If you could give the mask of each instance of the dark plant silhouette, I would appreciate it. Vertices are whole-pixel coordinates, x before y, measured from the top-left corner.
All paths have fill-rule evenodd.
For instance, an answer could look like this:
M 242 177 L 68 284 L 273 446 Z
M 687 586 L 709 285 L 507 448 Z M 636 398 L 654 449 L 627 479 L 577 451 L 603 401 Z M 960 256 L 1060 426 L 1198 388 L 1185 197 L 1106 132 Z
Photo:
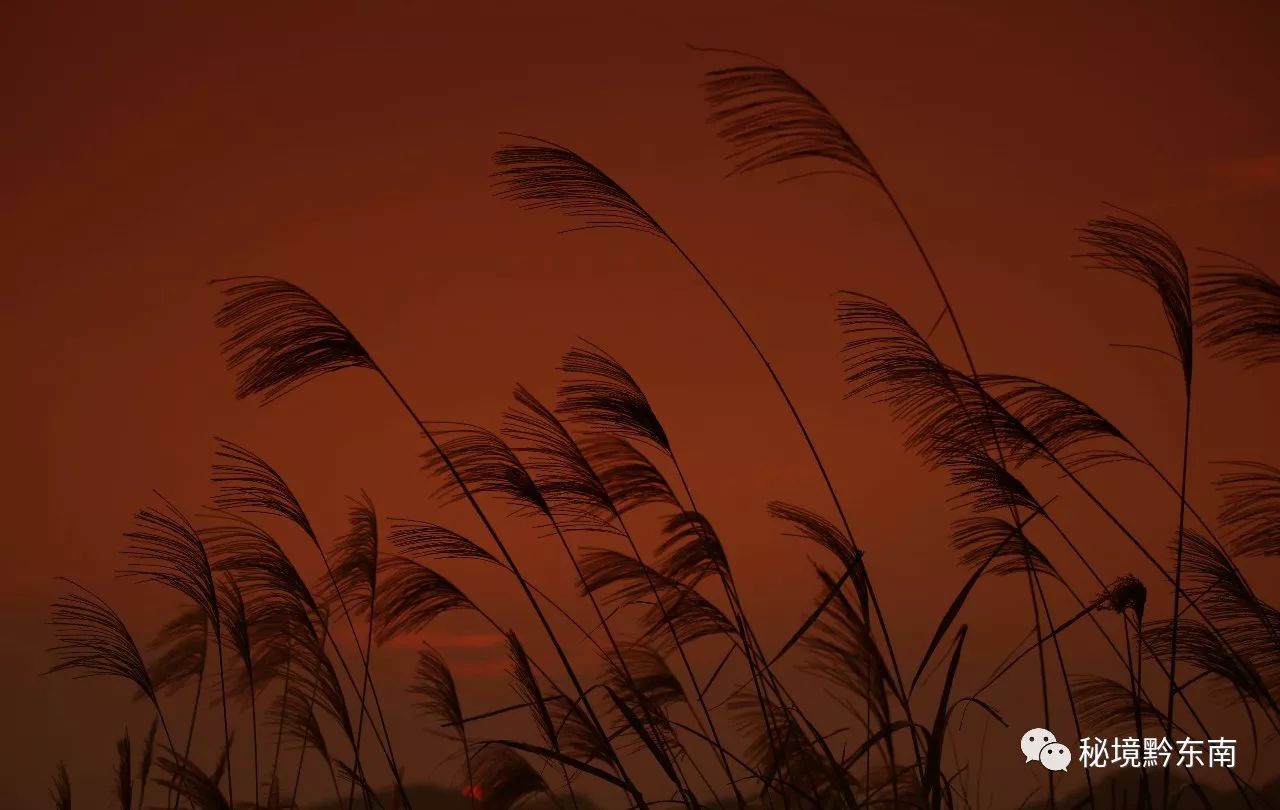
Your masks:
M 526 209 L 558 211 L 582 230 L 637 232 L 669 243 L 729 316 L 780 394 L 823 482 L 824 509 L 772 500 L 766 512 L 786 554 L 813 553 L 813 606 L 779 644 L 761 642 L 734 573 L 743 542 L 700 506 L 676 452 L 692 440 L 669 433 L 637 376 L 600 345 L 584 341 L 563 354 L 554 405 L 520 385 L 498 423 L 424 420 L 337 312 L 291 281 L 259 277 L 217 281 L 224 300 L 215 319 L 238 397 L 270 402 L 331 373 L 363 368 L 405 411 L 438 501 L 469 506 L 484 530 L 474 538 L 425 516 L 386 519 L 367 494 L 351 501 L 346 525 L 332 535 L 314 523 L 282 472 L 247 447 L 217 438 L 209 510 L 188 513 L 171 504 L 141 510 L 124 548 L 125 576 L 179 593 L 184 602 L 143 653 L 120 614 L 79 584 L 52 604 L 54 672 L 123 679 L 156 713 L 136 767 L 128 733 L 117 744 L 115 804 L 142 809 L 150 782 L 166 791 L 166 808 L 284 810 L 314 800 L 303 778 L 306 757 L 318 757 L 338 808 L 411 808 L 406 781 L 423 767 L 396 751 L 379 692 L 392 686 L 374 675 L 375 645 L 417 634 L 447 614 L 482 622 L 505 638 L 515 702 L 468 713 L 446 657 L 423 645 L 408 689 L 433 730 L 456 746 L 461 798 L 474 810 L 590 805 L 583 782 L 601 785 L 631 808 L 849 810 L 885 806 L 949 809 L 982 805 L 982 761 L 959 762 L 953 741 L 968 712 L 1002 725 L 998 694 L 1025 659 L 1034 657 L 1045 726 L 1050 726 L 1051 688 L 1063 690 L 1075 732 L 1212 736 L 1203 705 L 1215 699 L 1248 719 L 1254 751 L 1280 733 L 1280 611 L 1261 597 L 1244 567 L 1255 557 L 1280 555 L 1280 471 L 1264 462 L 1233 462 L 1219 480 L 1225 503 L 1214 522 L 1188 499 L 1196 341 L 1216 356 L 1258 367 L 1280 359 L 1280 288 L 1260 269 L 1230 257 L 1195 278 L 1174 238 L 1150 221 L 1120 209 L 1083 227 L 1084 261 L 1140 281 L 1155 293 L 1170 329 L 1171 349 L 1142 345 L 1177 360 L 1185 393 L 1181 469 L 1168 476 L 1114 423 L 1081 398 L 1030 376 L 979 372 L 940 274 L 882 174 L 828 106 L 784 69 L 745 54 L 715 50 L 742 63 L 710 71 L 704 86 L 713 124 L 730 147 L 731 175 L 784 170 L 786 180 L 831 173 L 866 180 L 892 204 L 941 300 L 941 314 L 925 329 L 890 303 L 853 290 L 839 293 L 836 312 L 847 395 L 882 403 L 898 421 L 906 448 L 946 479 L 958 514 L 947 539 L 967 575 L 937 621 L 918 661 L 901 661 L 879 601 L 872 563 L 783 376 L 712 280 L 647 209 L 608 173 L 566 146 L 520 135 L 494 153 L 496 193 Z M 1109 462 L 1157 479 L 1179 502 L 1165 543 L 1141 539 L 1090 484 L 1091 470 Z M 1032 617 L 1025 636 L 985 678 L 975 675 L 973 638 L 985 629 L 965 612 L 975 590 L 1011 582 L 1028 596 Z M 1084 496 L 1117 539 L 1138 549 L 1151 569 L 1145 581 L 1086 554 L 1058 519 L 1057 485 Z M 475 564 L 511 583 L 541 640 L 502 624 L 454 571 Z M 568 564 L 581 605 L 551 594 L 518 563 L 518 546 L 547 543 Z M 1136 777 L 1139 805 L 1172 804 L 1176 791 L 1213 807 L 1192 768 Z M 211 766 L 192 760 L 192 747 L 214 662 L 222 742 Z M 1110 657 L 1107 672 L 1070 671 L 1068 646 L 1093 642 Z M 192 699 L 183 746 L 170 735 L 165 702 Z M 298 533 L 323 574 L 309 582 L 282 537 Z M 70 779 L 60 764 L 51 794 L 56 808 L 71 807 Z M 1147 600 L 1168 585 L 1169 616 L 1151 615 Z M 381 758 L 395 785 L 380 794 L 370 769 Z M 945 319 L 960 351 L 945 352 L 934 333 Z M 1067 806 L 1050 772 L 1044 793 L 1049 806 Z M 1087 793 L 1075 806 L 1099 807 L 1100 793 L 1086 771 Z M 1253 789 L 1233 770 L 1233 788 L 1249 804 Z M 520 732 L 490 721 L 531 720 L 532 735 Z M 253 778 L 249 799 L 236 802 L 236 781 Z M 814 711 L 814 682 L 824 689 L 827 712 Z M 249 714 L 241 727 L 232 721 L 232 703 Z
M 60 762 L 55 775 L 50 793 L 55 810 L 72 810 L 72 793 L 69 775 L 65 763 Z

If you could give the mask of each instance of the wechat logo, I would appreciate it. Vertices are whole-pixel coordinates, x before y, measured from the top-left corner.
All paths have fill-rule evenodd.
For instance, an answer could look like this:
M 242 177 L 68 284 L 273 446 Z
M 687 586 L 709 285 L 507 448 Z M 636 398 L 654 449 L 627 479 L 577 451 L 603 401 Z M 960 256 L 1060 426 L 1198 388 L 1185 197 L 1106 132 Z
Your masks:
M 1066 745 L 1058 742 L 1052 732 L 1042 728 L 1033 728 L 1023 735 L 1020 742 L 1020 746 L 1027 763 L 1037 761 L 1050 771 L 1065 771 L 1072 758 L 1072 753 Z

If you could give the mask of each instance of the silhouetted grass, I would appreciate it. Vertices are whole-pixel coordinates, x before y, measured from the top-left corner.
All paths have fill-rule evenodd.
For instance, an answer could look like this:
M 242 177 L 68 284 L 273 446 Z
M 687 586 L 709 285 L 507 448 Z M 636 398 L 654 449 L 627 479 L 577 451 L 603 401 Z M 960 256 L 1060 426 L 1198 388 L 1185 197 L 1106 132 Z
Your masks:
M 189 517 L 174 505 L 142 510 L 125 550 L 126 575 L 177 591 L 185 605 L 143 653 L 120 614 L 79 586 L 53 604 L 55 670 L 124 679 L 152 704 L 164 740 L 153 758 L 154 724 L 136 772 L 127 734 L 117 749 L 116 803 L 141 808 L 149 781 L 163 788 L 167 809 L 319 807 L 331 791 L 335 808 L 593 808 L 577 785 L 591 781 L 629 808 L 966 808 L 990 806 L 981 757 L 964 763 L 948 749 L 965 712 L 1005 725 L 997 695 L 1018 663 L 1035 655 L 1044 726 L 1053 725 L 1051 689 L 1064 690 L 1076 734 L 1158 730 L 1214 738 L 1201 707 L 1212 698 L 1243 707 L 1255 750 L 1280 731 L 1280 612 L 1260 597 L 1242 565 L 1280 547 L 1280 474 L 1264 462 L 1240 462 L 1221 479 L 1226 502 L 1215 527 L 1188 499 L 1193 381 L 1198 331 L 1216 355 L 1259 367 L 1278 359 L 1274 282 L 1262 270 L 1239 262 L 1213 268 L 1197 283 L 1171 234 L 1124 210 L 1084 226 L 1085 260 L 1146 284 L 1169 323 L 1168 347 L 1143 346 L 1177 360 L 1185 393 L 1181 464 L 1175 482 L 1088 402 L 1029 376 L 979 372 L 941 276 L 884 177 L 826 104 L 782 68 L 722 50 L 743 63 L 711 71 L 705 85 L 714 123 L 731 148 L 732 174 L 786 169 L 786 180 L 831 173 L 870 181 L 894 208 L 941 302 L 933 325 L 912 323 L 892 304 L 852 290 L 840 293 L 836 310 L 848 394 L 884 404 L 902 427 L 904 448 L 947 477 L 959 516 L 948 539 L 970 576 L 943 609 L 919 662 L 901 662 L 876 593 L 899 585 L 880 580 L 852 521 L 780 372 L 708 274 L 622 183 L 566 146 L 523 136 L 494 155 L 497 194 L 528 209 L 566 214 L 582 229 L 637 231 L 669 243 L 742 335 L 783 400 L 825 486 L 813 504 L 769 503 L 782 550 L 814 552 L 814 607 L 776 650 L 764 648 L 741 597 L 734 570 L 735 540 L 699 507 L 678 453 L 690 439 L 672 436 L 635 375 L 602 347 L 585 342 L 563 355 L 557 401 L 547 405 L 521 385 L 495 428 L 420 415 L 338 313 L 289 280 L 258 277 L 218 281 L 224 300 L 216 319 L 237 395 L 268 403 L 324 375 L 360 368 L 410 417 L 405 443 L 426 439 L 425 467 L 440 502 L 466 502 L 484 530 L 475 538 L 422 516 L 386 520 L 366 494 L 353 500 L 342 536 L 327 546 L 283 474 L 253 450 L 219 439 L 211 477 L 211 510 Z M 452 611 L 473 615 L 507 638 L 514 703 L 464 707 L 446 657 L 424 647 L 409 688 L 425 718 L 457 747 L 457 785 L 442 789 L 405 785 L 407 764 L 390 732 L 372 668 L 375 644 L 417 632 Z M 1230 799 L 1199 784 L 1194 770 L 1168 768 L 1159 779 L 1087 781 L 1083 796 L 1063 796 L 1049 773 L 1048 807 L 1149 807 L 1181 797 L 1211 807 L 1261 800 L 1235 770 Z M 966 621 L 968 600 L 981 582 L 998 588 L 1009 576 L 1032 609 L 1026 636 L 974 691 L 964 692 L 979 624 Z M 1156 477 L 1178 497 L 1167 537 L 1143 538 L 1089 485 L 1088 472 L 1104 462 Z M 1078 492 L 1150 566 L 1144 580 L 1085 553 L 1057 519 L 1056 492 L 1035 470 L 1056 472 L 1061 489 Z M 473 564 L 503 571 L 555 658 L 544 662 L 460 586 L 455 573 Z M 551 538 L 573 572 L 580 604 L 552 597 L 517 564 L 514 547 Z M 223 730 L 219 758 L 209 767 L 189 758 L 213 661 Z M 1071 671 L 1064 644 L 1101 643 L 1115 661 L 1107 673 Z M 163 703 L 190 688 L 194 696 L 181 752 L 170 734 Z M 324 576 L 309 583 L 281 539 L 294 534 L 320 559 Z M 492 737 L 479 721 L 509 716 L 531 717 L 536 735 Z M 796 673 L 820 679 L 841 714 L 816 713 L 809 692 L 796 692 Z M 949 358 L 933 337 L 945 319 L 958 341 L 959 357 Z M 320 757 L 329 784 L 303 785 L 306 757 Z M 368 766 L 380 758 L 394 777 L 390 791 L 370 784 Z M 70 775 L 60 767 L 53 789 L 55 807 L 70 807 Z M 1147 615 L 1151 591 L 1173 603 L 1168 619 Z M 249 723 L 233 729 L 230 702 L 247 702 Z M 700 667 L 693 648 L 714 650 L 715 667 Z M 572 656 L 566 632 L 585 640 L 586 655 Z M 1067 576 L 1066 554 L 1080 563 L 1088 577 Z M 1050 602 L 1074 604 L 1070 618 L 1055 617 Z M 495 505 L 508 517 L 501 532 L 490 516 Z M 640 761 L 658 777 L 639 784 Z M 552 614 L 567 618 L 571 632 L 552 626 Z M 233 754 L 253 760 L 233 772 Z

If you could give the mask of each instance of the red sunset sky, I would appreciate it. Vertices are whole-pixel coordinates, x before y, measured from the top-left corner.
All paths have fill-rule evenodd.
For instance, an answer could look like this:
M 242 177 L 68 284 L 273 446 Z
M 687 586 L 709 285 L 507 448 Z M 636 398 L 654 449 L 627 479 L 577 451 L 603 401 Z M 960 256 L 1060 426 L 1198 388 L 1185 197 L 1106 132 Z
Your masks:
M 114 742 L 125 722 L 140 735 L 150 718 L 122 684 L 39 676 L 50 664 L 46 607 L 68 575 L 105 594 L 148 638 L 174 604 L 167 594 L 113 577 L 133 512 L 162 494 L 194 512 L 208 502 L 214 434 L 254 447 L 287 476 L 326 537 L 345 530 L 346 497 L 366 490 L 383 515 L 434 519 L 473 532 L 471 514 L 430 501 L 414 428 L 370 374 L 329 376 L 264 409 L 235 399 L 212 319 L 219 297 L 205 282 L 229 275 L 274 274 L 304 285 L 347 321 L 424 417 L 496 424 L 516 381 L 551 399 L 559 355 L 581 336 L 608 347 L 642 382 L 674 440 L 703 508 L 719 525 L 766 647 L 778 646 L 807 613 L 816 587 L 806 556 L 763 512 L 773 498 L 826 510 L 828 502 L 783 403 L 729 320 L 667 245 L 641 235 L 605 232 L 559 235 L 566 222 L 549 213 L 525 213 L 492 196 L 490 154 L 510 129 L 571 145 L 630 190 L 719 284 L 777 366 L 825 452 L 905 658 L 915 660 L 964 575 L 946 541 L 954 512 L 943 479 L 906 451 L 885 406 L 844 396 L 832 292 L 847 288 L 880 296 L 925 327 L 939 314 L 937 297 L 891 210 L 869 184 L 832 176 L 779 185 L 769 173 L 730 178 L 697 83 L 725 60 L 686 49 L 686 43 L 746 50 L 781 64 L 823 98 L 861 142 L 906 209 L 948 284 L 980 370 L 1032 374 L 1091 401 L 1172 476 L 1179 460 L 1182 407 L 1178 369 L 1158 355 L 1109 346 L 1169 340 L 1158 302 L 1137 283 L 1081 267 L 1075 230 L 1114 202 L 1159 221 L 1197 262 L 1196 247 L 1216 247 L 1280 270 L 1280 7 L 1266 3 L 451 3 L 86 4 L 27 2 L 0 10 L 0 78 L 6 114 L 0 146 L 0 255 L 9 392 L 3 399 L 5 538 L 0 544 L 0 694 L 5 704 L 0 807 L 38 807 L 60 758 L 89 797 L 106 787 Z M 1280 375 L 1205 359 L 1197 369 L 1190 497 L 1211 514 L 1215 459 L 1280 459 Z M 467 617 L 446 617 L 428 635 L 466 673 L 464 698 L 478 710 L 510 701 L 501 639 Z M 1024 592 L 1014 581 L 986 580 L 968 608 L 975 682 L 1030 628 Z M 1153 548 L 1162 548 L 1176 525 L 1176 498 L 1140 470 L 1106 467 L 1090 476 Z M 377 653 L 413 781 L 453 776 L 402 690 L 415 642 L 402 640 Z M 1112 576 L 1145 565 L 1078 494 L 1046 474 L 1034 480 Z M 506 582 L 465 569 L 457 580 L 519 630 L 529 627 Z M 572 583 L 560 558 L 529 536 L 519 551 L 547 589 L 569 597 Z M 994 698 L 1015 727 L 1037 717 L 1037 691 L 1015 681 Z M 1079 645 L 1078 669 L 1111 666 L 1094 644 Z

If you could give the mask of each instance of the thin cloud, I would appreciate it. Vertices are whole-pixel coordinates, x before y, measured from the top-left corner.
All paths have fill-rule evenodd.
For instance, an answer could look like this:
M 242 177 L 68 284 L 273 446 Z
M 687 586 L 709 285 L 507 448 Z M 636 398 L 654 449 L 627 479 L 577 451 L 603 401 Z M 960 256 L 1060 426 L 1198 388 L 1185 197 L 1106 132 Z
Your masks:
M 1267 154 L 1237 157 L 1217 162 L 1212 168 L 1213 173 L 1223 182 L 1237 192 L 1246 193 L 1251 191 L 1272 189 L 1280 187 L 1280 153 Z

